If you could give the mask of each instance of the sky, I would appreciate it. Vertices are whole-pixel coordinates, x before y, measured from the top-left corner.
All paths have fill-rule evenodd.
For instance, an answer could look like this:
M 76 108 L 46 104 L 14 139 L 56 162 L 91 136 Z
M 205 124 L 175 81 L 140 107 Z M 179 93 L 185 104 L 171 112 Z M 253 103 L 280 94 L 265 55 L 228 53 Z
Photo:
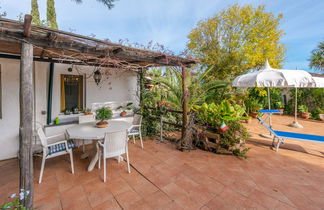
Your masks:
M 284 29 L 285 35 L 280 41 L 285 44 L 286 50 L 286 56 L 284 66 L 285 69 L 300 69 L 312 71 L 309 67 L 309 59 L 311 51 L 317 46 L 320 41 L 324 41 L 324 0 L 209 0 L 118 0 L 112 10 L 109 10 L 100 3 L 94 0 L 84 0 L 83 4 L 77 4 L 70 0 L 55 0 L 57 19 L 59 29 L 85 35 L 92 36 L 94 33 L 96 38 L 103 39 L 107 38 L 113 42 L 117 42 L 121 39 L 128 39 L 131 43 L 135 42 L 145 44 L 152 40 L 165 46 L 177 54 L 185 49 L 188 41 L 187 36 L 190 31 L 197 25 L 198 21 L 211 17 L 223 9 L 236 3 L 241 5 L 250 4 L 256 6 L 262 4 L 266 5 L 266 11 L 276 14 L 283 14 L 283 19 L 279 28 Z M 7 18 L 14 19 L 21 13 L 25 14 L 30 13 L 30 4 L 31 0 L 0 0 L 0 11 L 7 11 Z M 46 0 L 38 0 L 41 18 L 45 20 L 46 14 Z

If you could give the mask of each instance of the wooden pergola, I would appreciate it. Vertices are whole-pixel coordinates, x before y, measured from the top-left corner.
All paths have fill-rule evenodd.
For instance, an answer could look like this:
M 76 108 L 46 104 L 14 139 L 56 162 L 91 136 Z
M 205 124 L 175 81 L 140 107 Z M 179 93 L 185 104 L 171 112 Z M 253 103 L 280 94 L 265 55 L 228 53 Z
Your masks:
M 61 63 L 92 66 L 99 66 L 117 68 L 128 68 L 137 70 L 141 73 L 150 67 L 161 66 L 178 66 L 182 68 L 182 81 L 183 87 L 182 106 L 183 110 L 182 123 L 182 135 L 184 136 L 185 130 L 187 123 L 187 97 L 188 93 L 186 83 L 187 72 L 186 67 L 196 63 L 195 60 L 153 51 L 135 48 L 96 39 L 80 35 L 52 29 L 31 24 L 33 18 L 29 15 L 25 15 L 24 23 L 19 22 L 7 19 L 0 18 L 0 57 L 5 58 L 13 58 L 20 59 L 20 116 L 19 141 L 20 189 L 30 190 L 30 194 L 23 200 L 23 204 L 29 208 L 33 208 L 33 181 L 32 138 L 33 132 L 32 128 L 33 112 L 33 61 L 43 61 L 53 63 Z

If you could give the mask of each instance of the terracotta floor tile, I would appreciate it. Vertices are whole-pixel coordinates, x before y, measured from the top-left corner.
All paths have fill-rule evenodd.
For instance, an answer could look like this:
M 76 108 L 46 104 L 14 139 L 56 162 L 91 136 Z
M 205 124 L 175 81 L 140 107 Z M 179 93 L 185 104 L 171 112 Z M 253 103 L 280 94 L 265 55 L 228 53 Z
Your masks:
M 190 196 L 186 195 L 187 196 L 177 197 L 175 200 L 175 201 L 178 205 L 184 209 L 192 209 L 192 210 L 196 209 L 200 209 L 203 205 L 198 202 Z
M 157 209 L 162 209 L 168 204 L 172 201 L 169 197 L 162 192 L 160 191 L 156 191 L 156 192 L 144 198 L 144 199 L 152 208 Z
M 265 210 L 268 209 L 264 207 L 258 203 L 247 198 L 242 204 L 242 208 L 251 209 Z M 273 208 L 276 209 L 278 208 Z
M 278 203 L 275 207 L 276 210 L 295 210 L 296 208 L 290 206 L 282 202 L 278 202 Z
M 61 202 L 59 197 L 55 196 L 53 196 L 49 195 L 45 197 L 34 202 L 34 207 L 35 209 L 52 210 L 57 210 L 62 209 L 62 207 Z
M 124 209 L 137 210 L 152 210 L 153 208 L 149 205 L 148 204 L 144 199 L 142 199 L 137 201 L 136 201 L 132 203 L 127 207 Z
M 161 188 L 162 191 L 167 194 L 170 198 L 174 200 L 181 197 L 188 196 L 188 193 L 183 189 L 174 183 L 171 183 Z
M 139 194 L 132 189 L 131 189 L 129 190 L 128 190 L 115 196 L 115 198 L 121 206 L 125 209 L 129 208 L 131 205 L 137 201 L 141 200 L 142 198 Z
M 211 209 L 227 209 L 225 208 L 229 209 L 233 209 L 233 207 L 231 208 L 231 207 L 227 200 L 224 199 L 218 196 L 215 197 L 206 204 L 207 207 Z
M 127 174 L 125 161 L 118 163 L 113 159 L 107 159 L 107 182 L 103 184 L 103 170 L 95 168 L 91 173 L 86 170 L 91 158 L 80 160 L 81 149 L 74 149 L 75 174 L 71 175 L 69 157 L 65 156 L 54 158 L 46 161 L 45 170 L 42 184 L 37 184 L 41 161 L 39 157 L 34 157 L 34 204 L 37 209 L 121 209 L 116 199 L 127 209 L 180 209 L 184 208 L 205 209 L 323 209 L 324 201 L 324 167 L 323 163 L 324 153 L 324 145 L 318 143 L 288 140 L 277 153 L 270 149 L 271 139 L 261 138 L 259 134 L 267 131 L 255 120 L 250 124 L 244 124 L 250 132 L 251 136 L 247 143 L 249 158 L 244 160 L 232 156 L 215 154 L 197 149 L 189 152 L 181 152 L 177 150 L 175 145 L 167 142 L 159 143 L 152 141 L 144 141 L 144 151 L 140 148 L 138 142 L 129 144 L 130 158 L 132 166 L 131 174 Z M 17 193 L 19 185 L 19 165 L 17 159 L 0 161 L 0 203 L 7 201 L 12 193 Z M 300 122 L 305 127 L 301 130 L 286 126 L 294 119 L 288 116 L 273 116 L 273 122 L 274 128 L 279 130 L 324 135 L 324 123 L 301 120 Z
M 135 186 L 133 188 L 136 192 L 144 198 L 145 197 L 152 194 L 160 189 L 158 189 L 158 188 L 151 183 L 147 181 L 143 183 Z
M 63 204 L 63 210 L 87 210 L 91 209 L 91 207 L 89 203 L 86 199 L 81 199 L 83 200 L 80 200 L 77 202 L 70 203 L 68 206 L 64 206 Z
M 199 209 L 202 210 L 210 210 L 210 208 L 206 206 L 203 206 Z
M 89 208 L 90 208 L 90 203 L 89 203 L 84 191 L 83 190 L 81 186 L 76 186 L 72 188 L 61 193 L 60 196 L 60 197 L 62 204 L 63 209 L 76 209 L 79 204 L 80 206 L 82 202 L 82 206 L 84 209 Z
M 148 179 L 157 186 L 161 188 L 167 185 L 173 181 L 172 177 L 166 176 L 165 174 L 161 174 L 161 172 L 157 170 L 152 168 L 149 172 L 144 175 L 148 178 L 146 179 Z
M 115 196 L 119 194 L 127 191 L 131 189 L 131 188 L 128 183 L 124 180 L 122 179 L 117 180 L 119 181 L 111 181 L 107 180 L 108 183 L 107 184 L 108 188 Z
M 198 186 L 193 188 L 188 192 L 190 197 L 199 204 L 204 205 L 208 202 L 214 197 L 215 197 L 215 194 L 210 192 L 209 189 L 204 187 L 205 186 L 198 185 Z M 219 192 L 221 192 L 220 190 Z
M 118 210 L 122 209 L 114 198 L 112 198 L 99 205 L 94 207 L 93 209 L 98 210 Z
M 272 209 L 273 209 L 278 205 L 279 201 L 273 198 L 258 190 L 254 190 L 250 195 L 249 198 L 254 201 L 267 208 Z
M 225 206 L 231 206 L 233 208 L 241 208 L 246 200 L 248 198 L 234 191 L 229 188 L 225 188 L 223 192 L 219 194 L 219 198 L 224 200 L 225 202 Z
M 174 201 L 171 202 L 161 209 L 166 210 L 181 210 L 185 209 L 182 207 Z
M 94 189 L 90 191 L 85 193 L 86 197 L 88 200 L 92 208 L 93 207 L 94 207 L 112 198 L 113 198 L 113 194 L 107 189 L 109 188 L 97 188 L 99 189 Z

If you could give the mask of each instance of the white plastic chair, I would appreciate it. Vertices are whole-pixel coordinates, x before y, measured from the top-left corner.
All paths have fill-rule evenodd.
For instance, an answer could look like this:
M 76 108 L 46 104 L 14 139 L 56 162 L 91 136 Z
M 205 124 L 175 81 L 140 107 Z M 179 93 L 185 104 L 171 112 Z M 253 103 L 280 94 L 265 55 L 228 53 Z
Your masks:
M 80 116 L 79 117 L 79 124 L 80 124 L 91 122 L 95 122 L 95 120 L 96 122 L 95 115 L 82 115 Z M 84 154 L 85 152 L 85 141 L 87 140 L 82 140 L 82 148 Z M 78 146 L 80 146 L 79 144 Z
M 100 161 L 102 155 L 104 166 L 104 182 L 106 182 L 106 159 L 109 158 L 118 157 L 118 162 L 120 161 L 121 157 L 119 157 L 123 154 L 126 154 L 127 165 L 128 173 L 130 173 L 130 167 L 128 151 L 128 145 L 127 140 L 128 142 L 127 130 L 122 130 L 124 131 L 119 131 L 105 134 L 104 143 L 98 142 L 99 146 L 99 150 L 98 168 L 100 168 Z
M 141 130 L 142 115 L 136 114 L 135 113 L 133 120 L 131 128 L 129 128 L 129 133 L 128 135 L 133 137 L 134 145 L 135 143 L 135 135 L 139 135 L 142 149 L 144 148 L 143 145 Z
M 37 133 L 40 139 L 43 149 L 43 155 L 42 159 L 40 175 L 39 180 L 39 184 L 41 183 L 46 159 L 52 158 L 55 157 L 62 155 L 69 154 L 70 156 L 72 174 L 74 174 L 74 170 L 73 157 L 72 149 L 75 147 L 74 143 L 70 140 L 66 140 L 66 138 L 65 134 L 63 134 L 52 136 L 46 137 L 44 132 L 42 128 L 37 128 Z M 48 144 L 48 140 L 49 138 L 60 137 L 60 136 L 64 136 L 64 140 L 59 141 L 52 144 Z

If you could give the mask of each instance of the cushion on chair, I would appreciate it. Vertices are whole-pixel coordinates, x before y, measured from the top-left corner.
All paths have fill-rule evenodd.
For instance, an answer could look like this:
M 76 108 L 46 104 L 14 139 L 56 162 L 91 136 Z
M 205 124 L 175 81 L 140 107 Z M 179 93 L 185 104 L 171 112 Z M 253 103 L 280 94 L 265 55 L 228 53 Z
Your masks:
M 48 154 L 46 156 L 59 152 L 67 150 L 66 149 L 65 143 L 59 143 L 61 144 L 51 145 L 53 146 L 48 146 Z M 76 147 L 73 141 L 72 140 L 68 140 L 67 142 L 68 146 L 68 149 L 71 149 Z
M 139 133 L 139 128 L 132 128 L 129 133 L 130 134 Z

